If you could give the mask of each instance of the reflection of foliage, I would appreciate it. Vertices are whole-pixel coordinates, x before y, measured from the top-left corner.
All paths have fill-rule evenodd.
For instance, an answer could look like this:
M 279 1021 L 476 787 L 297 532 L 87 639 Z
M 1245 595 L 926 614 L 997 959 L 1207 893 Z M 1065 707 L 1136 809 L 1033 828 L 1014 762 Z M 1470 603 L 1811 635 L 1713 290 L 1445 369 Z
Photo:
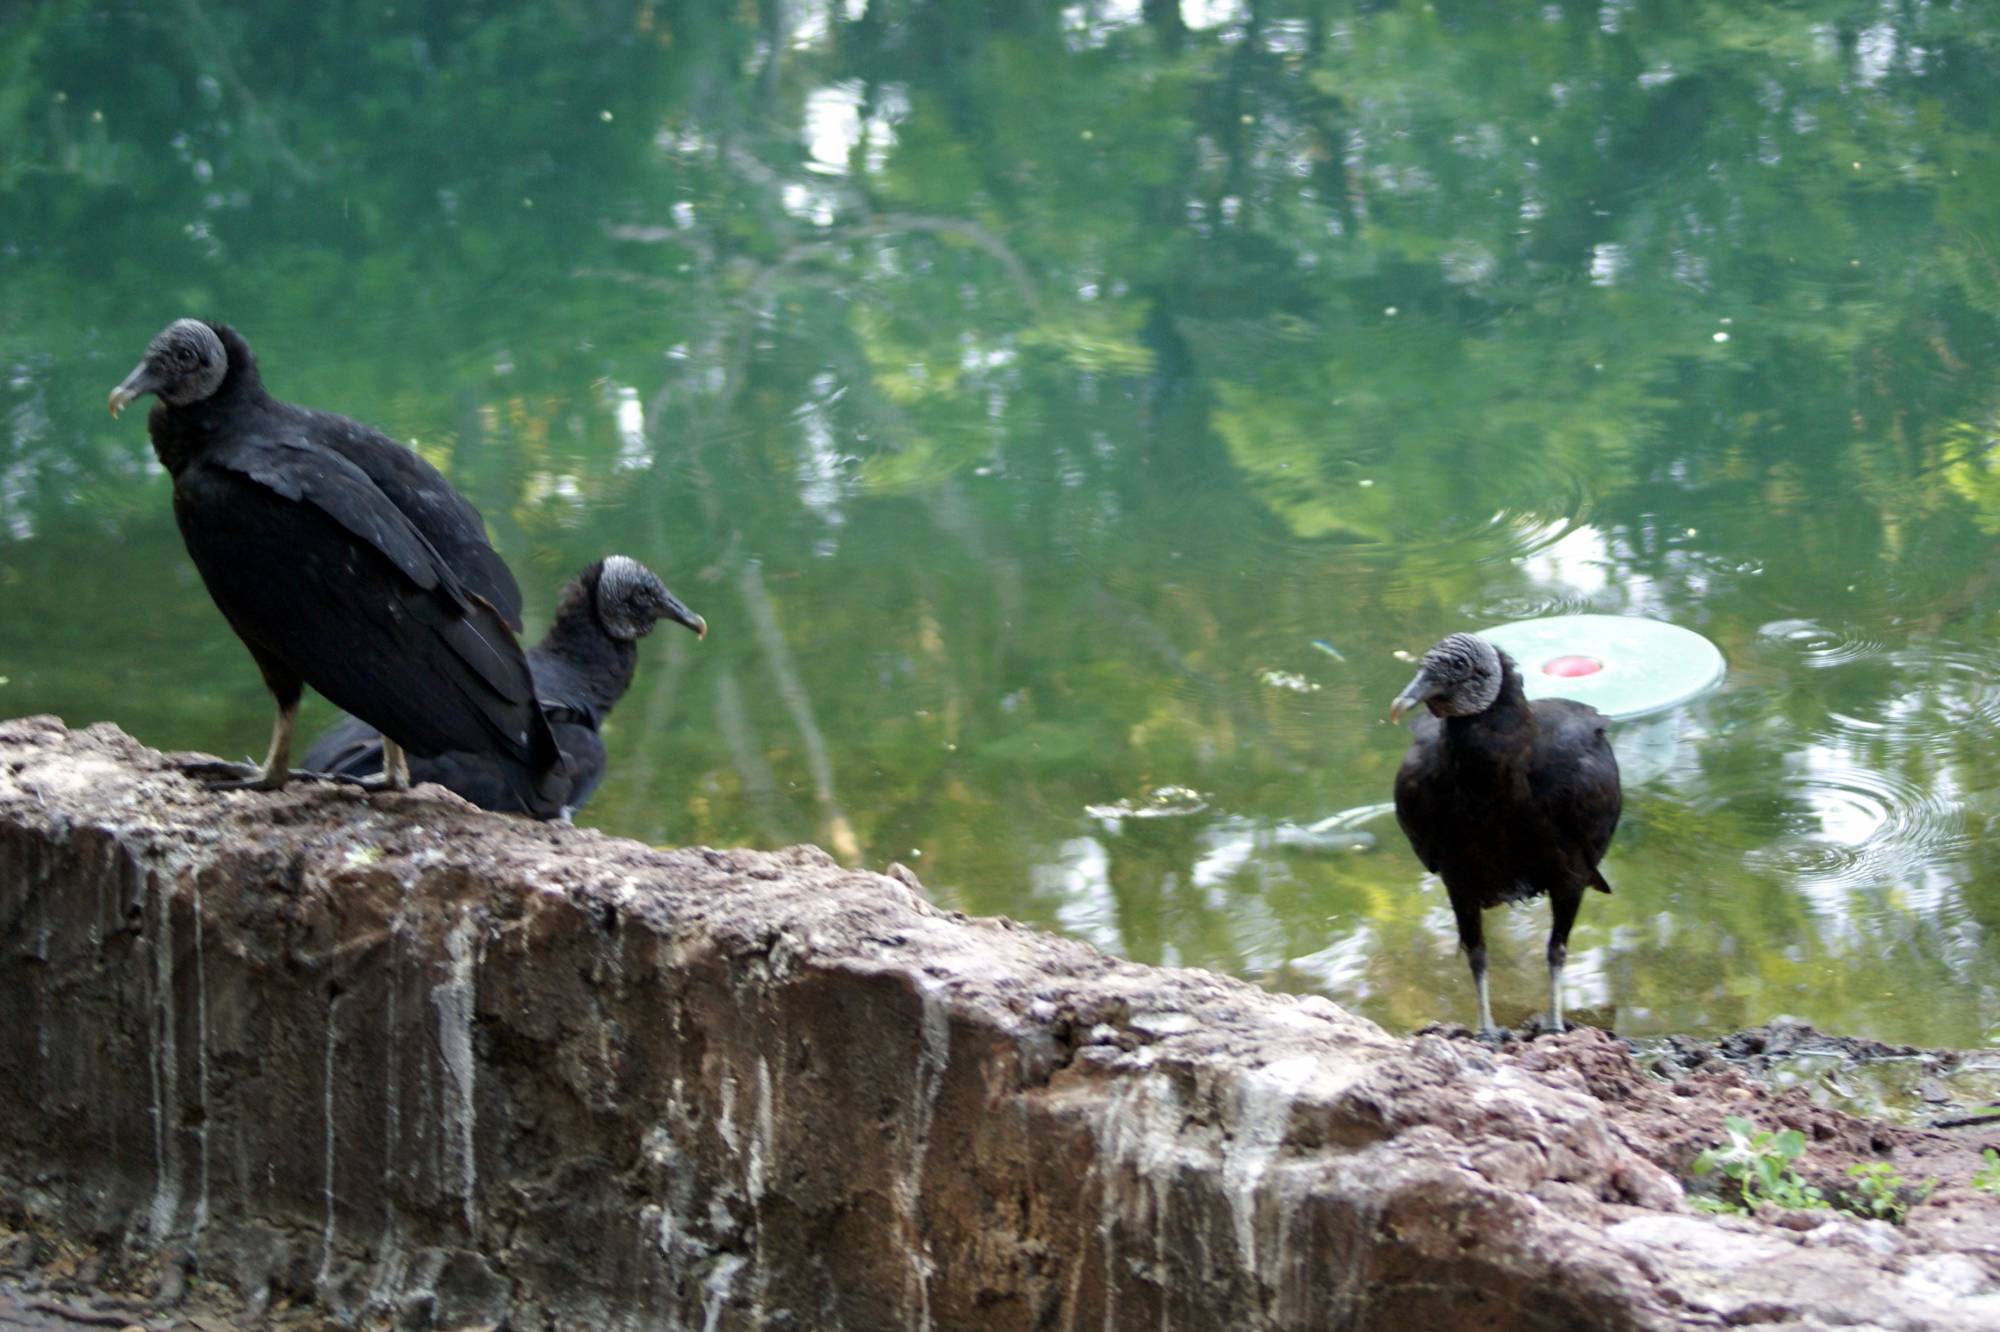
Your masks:
M 635 1 L 285 10 L 185 0 L 109 41 L 91 5 L 36 5 L 0 24 L 0 222 L 18 243 L 0 252 L 0 410 L 0 614 L 36 630 L 5 648 L 1 705 L 120 717 L 150 738 L 222 746 L 259 714 L 256 684 L 183 569 L 135 428 L 101 421 L 102 391 L 165 317 L 215 311 L 251 333 L 277 389 L 413 436 L 482 506 L 538 606 L 586 559 L 619 548 L 654 562 L 717 629 L 706 644 L 657 646 L 611 733 L 621 760 L 592 815 L 621 832 L 716 842 L 851 834 L 871 862 L 923 851 L 920 871 L 972 906 L 1052 916 L 1021 887 L 1089 805 L 1183 783 L 1256 830 L 1382 799 L 1401 740 L 1374 723 L 1405 667 L 1389 656 L 1465 623 L 1558 603 L 1669 614 L 1705 628 L 1754 683 L 1715 707 L 1687 790 L 1638 796 L 1613 854 L 1619 895 L 1587 912 L 1578 940 L 1637 1019 L 1715 1026 L 1805 1007 L 1832 1024 L 1886 1026 L 1967 1036 L 1973 1001 L 1942 1017 L 1918 993 L 1968 991 L 1952 913 L 1979 914 L 1980 849 L 1943 852 L 1947 893 L 1906 911 L 1876 885 L 1834 908 L 1744 858 L 1814 822 L 1795 759 L 1836 713 L 1969 718 L 1951 743 L 1887 726 L 1839 755 L 1916 787 L 2000 788 L 1978 691 L 1901 662 L 1806 674 L 1757 636 L 1767 620 L 1814 617 L 1946 640 L 2000 608 L 1982 534 L 2000 531 L 1988 455 L 2000 298 L 2000 156 L 1991 146 L 1990 34 L 1964 14 L 1823 0 L 1786 7 L 1511 7 L 1256 1 L 1190 29 L 1177 9 L 931 1 L 710 7 Z M 1400 845 L 1327 859 L 1260 845 L 1238 870 L 1197 886 L 1190 866 L 1235 833 L 1202 821 L 1101 840 L 1126 946 L 1299 985 L 1330 933 L 1371 931 L 1349 998 L 1412 1025 L 1464 993 L 1463 967 Z M 1601 542 L 1602 590 L 1553 588 L 1520 566 L 1577 523 Z M 1514 912 L 1495 989 L 1538 993 L 1540 914 Z M 132 586 L 131 641 L 69 615 L 77 578 L 110 599 Z M 1877 923 L 1883 947 L 1835 936 L 1851 917 Z M 1309 677 L 1322 693 L 1274 694 L 1269 671 Z
M 1970 504 L 1980 530 L 1990 535 L 2000 533 L 2000 443 L 1991 430 L 1978 428 L 1968 424 L 1959 424 L 1942 430 L 1942 452 L 1946 462 L 1944 474 L 1952 489 Z

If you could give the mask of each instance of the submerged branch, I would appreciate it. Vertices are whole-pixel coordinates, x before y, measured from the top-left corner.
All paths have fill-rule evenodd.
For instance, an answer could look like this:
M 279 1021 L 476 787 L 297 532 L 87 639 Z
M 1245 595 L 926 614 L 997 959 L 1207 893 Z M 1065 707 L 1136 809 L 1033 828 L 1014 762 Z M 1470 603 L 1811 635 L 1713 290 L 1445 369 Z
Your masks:
M 738 567 L 739 589 L 780 695 L 800 733 L 809 774 L 828 826 L 828 835 L 836 855 L 851 864 L 860 858 L 859 842 L 835 795 L 832 765 L 824 737 L 816 722 L 810 698 L 800 679 L 779 626 L 756 560 L 745 560 Z

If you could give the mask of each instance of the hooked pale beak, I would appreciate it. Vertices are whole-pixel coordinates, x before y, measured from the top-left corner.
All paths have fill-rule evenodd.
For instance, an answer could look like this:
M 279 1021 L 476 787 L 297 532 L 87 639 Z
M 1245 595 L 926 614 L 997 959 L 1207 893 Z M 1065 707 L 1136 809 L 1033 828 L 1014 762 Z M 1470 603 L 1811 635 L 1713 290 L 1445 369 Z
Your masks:
M 1406 713 L 1416 706 L 1425 703 L 1439 692 L 1438 685 L 1426 671 L 1420 670 L 1407 686 L 1392 702 L 1388 716 L 1392 723 L 1398 723 Z
M 663 613 L 666 618 L 671 619 L 695 632 L 698 638 L 705 638 L 706 632 L 705 620 L 669 594 Z
M 160 385 L 159 380 L 143 360 L 108 395 L 107 402 L 111 417 L 117 418 L 124 408 L 137 398 L 147 393 L 156 391 Z

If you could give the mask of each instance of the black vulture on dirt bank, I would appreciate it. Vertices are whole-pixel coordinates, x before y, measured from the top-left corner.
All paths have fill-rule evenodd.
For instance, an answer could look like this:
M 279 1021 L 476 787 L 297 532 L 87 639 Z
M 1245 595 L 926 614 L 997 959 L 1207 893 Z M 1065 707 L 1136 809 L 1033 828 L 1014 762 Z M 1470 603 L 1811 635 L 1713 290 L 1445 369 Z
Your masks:
M 1412 741 L 1394 782 L 1398 821 L 1424 867 L 1442 876 L 1476 987 L 1480 1035 L 1496 1036 L 1489 999 L 1481 912 L 1486 908 L 1548 894 L 1553 916 L 1547 951 L 1550 980 L 1549 1026 L 1563 1031 L 1561 981 L 1567 941 L 1586 888 L 1611 892 L 1598 868 L 1620 817 L 1622 798 L 1618 765 L 1597 710 L 1563 698 L 1527 701 L 1515 662 L 1481 637 L 1463 633 L 1448 636 L 1426 654 L 1415 677 L 1390 706 L 1392 722 L 1421 703 L 1429 711 L 1412 722 Z
M 377 728 L 392 742 L 384 787 L 408 786 L 405 752 L 423 756 L 467 750 L 493 754 L 525 797 L 561 801 L 568 782 L 564 762 L 535 698 L 528 663 L 512 631 L 520 625 L 521 597 L 512 575 L 488 543 L 479 512 L 415 452 L 358 422 L 276 401 L 263 388 L 255 358 L 242 338 L 227 326 L 182 318 L 154 337 L 139 365 L 108 396 L 113 415 L 138 396 L 157 394 L 148 429 L 157 457 L 172 477 L 174 511 L 184 542 L 214 601 L 254 658 L 279 708 L 264 765 L 203 764 L 191 770 L 221 788 L 276 789 L 294 774 L 288 767 L 294 717 L 305 684 Z
M 615 555 L 593 563 L 563 589 L 549 632 L 527 654 L 539 700 L 572 771 L 568 801 L 557 806 L 526 802 L 491 752 L 451 753 L 410 760 L 412 781 L 439 783 L 488 810 L 567 819 L 587 801 L 603 776 L 608 757 L 600 734 L 602 723 L 630 686 L 637 668 L 638 642 L 662 619 L 672 620 L 705 637 L 706 623 L 677 599 L 651 570 L 629 557 Z M 383 748 L 379 733 L 357 718 L 347 716 L 323 733 L 306 752 L 305 767 L 355 778 L 366 778 L 382 770 Z

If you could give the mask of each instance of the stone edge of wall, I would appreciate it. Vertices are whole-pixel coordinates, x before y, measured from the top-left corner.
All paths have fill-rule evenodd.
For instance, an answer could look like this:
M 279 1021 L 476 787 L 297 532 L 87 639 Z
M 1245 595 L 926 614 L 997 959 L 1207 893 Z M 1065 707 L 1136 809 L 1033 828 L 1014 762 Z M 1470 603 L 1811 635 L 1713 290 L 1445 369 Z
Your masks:
M 130 1266 L 167 1261 L 238 1293 L 249 1316 L 289 1302 L 339 1320 L 629 1327 L 1702 1327 L 1741 1322 L 1956 1328 L 2000 1325 L 1989 1244 L 1917 1251 L 1877 1223 L 1831 1219 L 1808 1234 L 1689 1214 L 1678 1183 L 1620 1137 L 1576 1078 L 1537 1075 L 1441 1038 L 1398 1039 L 1320 999 L 1277 995 L 1207 972 L 1139 966 L 1019 925 L 936 910 L 908 876 L 843 870 L 821 851 L 658 850 L 593 832 L 488 816 L 433 788 L 391 798 L 308 784 L 270 795 L 209 795 L 118 730 L 29 717 L 0 729 L 0 1194 L 44 1222 L 119 1244 Z

